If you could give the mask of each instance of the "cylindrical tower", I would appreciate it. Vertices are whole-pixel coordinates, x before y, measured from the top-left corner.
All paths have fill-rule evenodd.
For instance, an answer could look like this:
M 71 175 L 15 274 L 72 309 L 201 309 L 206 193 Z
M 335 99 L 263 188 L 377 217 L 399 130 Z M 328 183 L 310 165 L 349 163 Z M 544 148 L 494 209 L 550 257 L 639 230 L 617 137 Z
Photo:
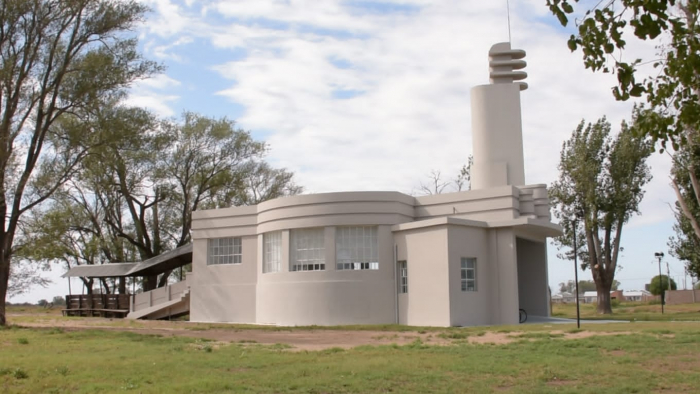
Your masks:
M 520 91 L 528 88 L 525 82 L 516 82 L 526 78 L 527 74 L 521 70 L 526 66 L 525 51 L 511 49 L 510 42 L 494 44 L 489 52 L 490 80 L 491 84 L 474 87 L 471 92 L 473 151 L 474 162 L 471 175 L 471 189 L 483 189 L 507 185 L 525 185 L 520 96 Z

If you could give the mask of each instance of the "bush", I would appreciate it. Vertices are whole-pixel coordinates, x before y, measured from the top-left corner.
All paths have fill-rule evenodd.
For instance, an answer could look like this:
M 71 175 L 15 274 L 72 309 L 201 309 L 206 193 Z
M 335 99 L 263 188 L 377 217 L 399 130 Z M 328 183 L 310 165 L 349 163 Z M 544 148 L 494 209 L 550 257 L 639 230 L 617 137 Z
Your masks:
M 611 307 L 619 307 L 620 305 L 620 301 L 616 299 L 612 299 L 611 302 Z

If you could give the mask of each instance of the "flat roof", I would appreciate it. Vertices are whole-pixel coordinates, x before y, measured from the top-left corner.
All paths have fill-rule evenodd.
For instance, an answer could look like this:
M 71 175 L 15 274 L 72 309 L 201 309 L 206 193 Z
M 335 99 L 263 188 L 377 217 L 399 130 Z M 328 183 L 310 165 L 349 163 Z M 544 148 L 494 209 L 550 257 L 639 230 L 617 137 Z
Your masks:
M 86 265 L 76 266 L 72 268 L 61 277 L 117 277 L 128 276 L 128 272 L 135 267 L 139 263 L 107 263 L 109 264 L 93 265 Z
M 116 277 L 145 276 L 156 275 L 183 266 L 192 262 L 192 256 L 193 244 L 190 243 L 173 250 L 166 252 L 142 262 L 124 263 L 111 263 L 99 265 L 85 265 L 73 267 L 61 277 Z

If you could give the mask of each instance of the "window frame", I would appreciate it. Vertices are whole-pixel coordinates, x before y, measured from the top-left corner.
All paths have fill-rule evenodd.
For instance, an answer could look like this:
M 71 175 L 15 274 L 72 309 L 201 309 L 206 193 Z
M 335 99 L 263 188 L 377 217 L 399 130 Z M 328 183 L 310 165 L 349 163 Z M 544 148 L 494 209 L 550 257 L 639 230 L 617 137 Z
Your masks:
M 398 268 L 397 266 L 398 273 L 397 278 L 398 276 L 398 294 L 408 294 L 408 269 L 406 260 L 402 260 L 397 262 Z
M 335 230 L 335 262 L 337 271 L 348 271 L 379 270 L 378 248 L 378 226 L 338 226 Z
M 477 258 L 473 257 L 461 257 L 460 262 L 460 287 L 462 292 L 478 292 L 477 262 Z M 472 278 L 468 277 L 470 272 L 472 273 Z M 469 267 L 469 263 L 472 263 L 472 267 Z M 472 286 L 469 286 L 471 282 Z
M 289 256 L 289 272 L 303 272 L 326 271 L 325 241 L 325 227 L 312 227 L 308 228 L 290 229 Z M 303 256 L 300 260 L 300 255 Z
M 242 264 L 242 241 L 241 237 L 221 237 L 219 238 L 209 238 L 207 241 L 207 258 L 206 262 L 207 266 L 232 265 L 238 265 Z M 231 240 L 231 245 L 223 244 L 223 241 L 228 241 Z
M 281 272 L 282 262 L 282 231 L 271 231 L 263 234 L 263 263 L 262 272 L 265 273 Z

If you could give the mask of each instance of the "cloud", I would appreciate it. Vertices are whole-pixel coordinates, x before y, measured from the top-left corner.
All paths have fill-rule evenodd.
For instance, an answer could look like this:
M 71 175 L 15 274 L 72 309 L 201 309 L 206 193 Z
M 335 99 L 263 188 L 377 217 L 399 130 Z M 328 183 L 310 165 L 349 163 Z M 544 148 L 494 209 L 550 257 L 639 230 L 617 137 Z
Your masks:
M 152 54 L 166 62 L 183 61 L 214 70 L 223 78 L 196 100 L 214 103 L 229 102 L 244 108 L 237 120 L 241 126 L 267 141 L 271 148 L 268 160 L 296 172 L 297 180 L 310 192 L 350 190 L 396 190 L 411 193 L 434 168 L 447 177 L 455 176 L 471 152 L 470 88 L 488 82 L 488 50 L 493 43 L 508 40 L 509 25 L 504 3 L 472 0 L 397 0 L 384 2 L 288 0 L 190 1 L 150 0 L 154 12 L 142 32 Z M 540 0 L 511 2 L 510 29 L 514 45 L 527 51 L 529 89 L 522 94 L 526 178 L 529 183 L 550 183 L 556 179 L 561 144 L 581 120 L 594 121 L 606 115 L 616 129 L 621 120 L 630 118 L 633 102 L 616 102 L 609 89 L 617 83 L 614 75 L 591 72 L 583 67 L 580 52 L 571 53 L 565 43 L 573 28 L 561 28 Z M 668 184 L 669 162 L 656 153 L 650 162 L 654 178 L 647 187 L 641 215 L 633 218 L 629 226 L 637 230 L 667 223 L 672 219 L 667 203 L 676 199 Z M 204 85 L 196 71 L 180 86 L 165 79 L 148 82 L 132 99 L 165 114 L 187 108 L 189 97 L 185 86 Z M 654 44 L 628 40 L 625 59 L 654 55 Z M 190 50 L 203 39 L 217 51 L 216 57 L 192 57 Z M 554 272 L 553 281 L 564 275 Z

